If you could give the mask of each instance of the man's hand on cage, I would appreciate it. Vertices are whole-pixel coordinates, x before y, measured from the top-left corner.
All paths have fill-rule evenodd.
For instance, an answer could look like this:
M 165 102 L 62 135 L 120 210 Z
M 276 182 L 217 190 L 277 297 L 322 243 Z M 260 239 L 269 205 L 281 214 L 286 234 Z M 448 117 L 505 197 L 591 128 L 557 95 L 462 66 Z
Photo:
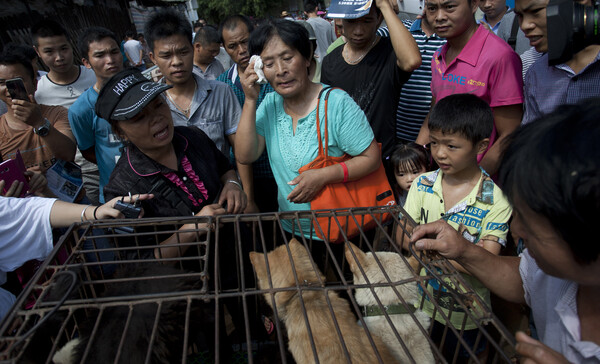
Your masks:
M 550 348 L 539 341 L 532 338 L 523 332 L 518 331 L 516 335 L 517 342 L 516 349 L 521 356 L 520 362 L 523 364 L 563 364 L 570 363 L 561 354 Z
M 429 224 L 416 226 L 413 231 L 411 240 L 415 245 L 415 250 L 435 250 L 441 255 L 449 259 L 456 259 L 462 257 L 466 249 L 473 245 L 465 239 L 453 228 L 445 221 L 439 220 Z
M 115 204 L 119 201 L 132 204 L 138 201 L 148 200 L 153 198 L 155 196 L 152 194 L 138 194 L 136 195 L 128 196 L 116 197 L 111 200 L 103 205 L 99 206 L 94 209 L 93 216 L 95 220 L 110 218 L 114 218 L 121 219 L 126 218 L 121 211 L 115 208 Z M 138 217 L 143 217 L 143 210 L 142 208 Z

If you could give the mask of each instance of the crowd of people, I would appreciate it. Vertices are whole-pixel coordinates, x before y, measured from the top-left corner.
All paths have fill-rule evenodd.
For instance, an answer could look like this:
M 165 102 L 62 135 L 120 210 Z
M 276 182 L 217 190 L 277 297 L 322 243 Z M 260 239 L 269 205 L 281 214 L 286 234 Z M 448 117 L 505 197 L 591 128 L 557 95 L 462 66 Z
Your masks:
M 418 225 L 407 239 L 398 232 L 398 241 L 412 241 L 417 249 L 436 250 L 451 260 L 479 295 L 489 304 L 491 292 L 509 301 L 530 305 L 538 340 L 519 332 L 517 351 L 533 363 L 575 362 L 600 363 L 600 261 L 591 230 L 600 210 L 600 129 L 600 45 L 586 45 L 565 62 L 550 66 L 548 56 L 547 0 L 516 0 L 514 10 L 502 0 L 426 0 L 423 14 L 415 20 L 400 21 L 396 0 L 377 0 L 353 14 L 336 13 L 327 21 L 314 0 L 305 1 L 306 20 L 294 20 L 286 13 L 279 19 L 258 20 L 234 13 L 213 26 L 199 22 L 193 26 L 183 15 L 170 9 L 153 12 L 141 33 L 129 31 L 122 40 L 109 29 L 91 25 L 74 40 L 56 20 L 44 19 L 31 28 L 32 46 L 9 44 L 0 53 L 0 99 L 6 108 L 0 118 L 0 161 L 22 157 L 27 169 L 23 179 L 8 183 L 0 179 L 0 215 L 5 223 L 0 230 L 0 281 L 28 260 L 44 258 L 52 249 L 51 228 L 94 219 L 124 217 L 113 205 L 122 196 L 138 195 L 145 217 L 196 216 L 306 210 L 325 185 L 362 179 L 383 164 L 398 203 Z M 73 162 L 81 168 L 82 190 L 70 203 L 57 201 L 44 176 L 56 161 Z M 316 170 L 298 171 L 318 156 L 317 122 L 327 115 L 328 151 L 332 157 L 351 156 L 346 162 Z M 476 355 L 485 351 L 486 341 L 476 339 L 475 326 L 455 311 L 451 324 L 462 330 Z M 20 99 L 9 91 L 7 80 L 21 79 L 28 97 Z M 177 256 L 183 251 L 171 247 L 148 252 L 146 259 Z M 14 295 L 0 287 L 0 319 L 14 301 Z M 509 239 L 525 247 L 520 256 L 501 255 Z M 426 302 L 425 309 L 434 320 L 433 337 L 445 322 Z M 308 220 L 299 228 L 302 236 L 319 240 Z M 152 81 L 143 72 L 154 64 L 161 75 Z M 165 239 L 164 245 L 187 239 L 185 233 Z M 320 95 L 330 86 L 334 87 L 324 107 Z M 72 43 L 77 45 L 82 65 L 75 61 Z M 299 234 L 294 226 L 282 226 L 290 234 Z M 482 19 L 475 18 L 478 7 L 485 13 Z M 40 61 L 49 72 L 38 71 Z

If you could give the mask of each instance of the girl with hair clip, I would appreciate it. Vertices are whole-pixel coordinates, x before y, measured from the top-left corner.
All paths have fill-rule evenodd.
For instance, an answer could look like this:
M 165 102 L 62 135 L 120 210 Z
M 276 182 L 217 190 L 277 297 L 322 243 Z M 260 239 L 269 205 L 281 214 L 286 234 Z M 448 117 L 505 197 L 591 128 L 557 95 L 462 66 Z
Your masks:
M 430 153 L 425 147 L 413 142 L 398 144 L 395 149 L 390 158 L 392 163 L 396 182 L 393 187 L 396 194 L 396 200 L 398 205 L 403 206 L 413 181 L 420 175 L 433 169 L 432 165 Z

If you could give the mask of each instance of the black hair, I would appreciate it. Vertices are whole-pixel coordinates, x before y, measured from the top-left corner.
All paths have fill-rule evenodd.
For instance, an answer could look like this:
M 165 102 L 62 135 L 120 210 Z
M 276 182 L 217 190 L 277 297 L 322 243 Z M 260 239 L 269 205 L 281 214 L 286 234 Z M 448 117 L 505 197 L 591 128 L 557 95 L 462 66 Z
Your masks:
M 126 30 L 125 37 L 130 38 L 135 38 L 136 34 L 134 31 L 130 30 L 128 30 L 127 32 Z
M 51 37 L 56 36 L 65 36 L 69 41 L 69 37 L 65 29 L 57 22 L 53 20 L 49 19 L 43 19 L 32 26 L 31 33 L 32 31 L 32 39 L 35 46 L 39 46 L 39 38 Z
M 428 127 L 430 131 L 440 131 L 445 134 L 459 133 L 473 143 L 474 145 L 486 138 L 489 138 L 493 129 L 493 116 L 491 108 L 485 101 L 474 95 L 473 94 L 454 94 L 446 97 L 438 101 L 429 114 Z
M 312 56 L 311 44 L 308 33 L 305 27 L 296 22 L 283 19 L 273 19 L 257 27 L 252 33 L 250 38 L 248 50 L 251 55 L 259 55 L 263 50 L 268 41 L 275 36 L 279 36 L 284 43 L 292 48 L 296 49 L 306 60 L 310 60 Z
M 30 78 L 32 82 L 35 82 L 36 78 L 34 74 L 34 70 L 30 60 L 21 52 L 14 48 L 12 50 L 8 49 L 3 51 L 0 55 L 0 65 L 8 66 L 17 65 L 22 65 L 25 69 L 27 74 Z
M 305 12 L 310 13 L 316 12 L 318 8 L 318 7 L 317 3 L 313 0 L 306 0 L 304 4 L 304 8 Z
M 4 48 L 4 52 L 11 53 L 17 53 L 21 54 L 28 59 L 32 61 L 38 59 L 38 55 L 33 47 L 21 43 L 9 42 Z
M 551 113 L 534 122 L 524 125 L 509 137 L 499 174 L 500 184 L 509 201 L 514 205 L 515 199 L 527 206 L 533 211 L 545 217 L 570 248 L 576 261 L 581 264 L 588 264 L 597 260 L 600 253 L 600 245 L 592 240 L 596 233 L 596 225 L 600 219 L 600 129 L 600 97 L 575 105 L 561 106 Z
M 98 42 L 105 38 L 109 38 L 113 39 L 118 47 L 119 42 L 115 34 L 111 31 L 103 27 L 94 26 L 85 29 L 83 33 L 79 36 L 77 44 L 80 54 L 84 59 L 88 59 L 89 55 L 89 45 L 94 42 Z
M 427 172 L 430 168 L 430 153 L 422 146 L 413 142 L 408 143 L 401 143 L 397 145 L 390 157 L 390 160 L 393 166 L 395 174 L 408 170 L 419 170 L 424 167 Z
M 150 49 L 154 52 L 154 45 L 155 41 L 168 37 L 176 35 L 182 35 L 188 40 L 190 45 L 192 45 L 192 29 L 191 25 L 182 14 L 170 9 L 166 9 L 155 12 L 146 23 L 144 30 L 144 34 L 146 35 L 146 41 Z
M 204 26 L 200 21 L 196 21 L 193 25 L 193 31 L 196 32 L 200 29 L 204 27 Z
M 227 29 L 231 31 L 237 28 L 240 23 L 244 24 L 247 28 L 249 35 L 254 30 L 254 26 L 250 19 L 243 15 L 237 14 L 235 15 L 231 15 L 225 18 L 220 24 L 218 30 L 219 37 L 222 43 L 223 41 L 223 29 Z
M 195 33 L 194 39 L 194 43 L 200 43 L 204 47 L 214 43 L 221 43 L 220 37 L 217 30 L 212 26 L 208 25 L 203 27 Z

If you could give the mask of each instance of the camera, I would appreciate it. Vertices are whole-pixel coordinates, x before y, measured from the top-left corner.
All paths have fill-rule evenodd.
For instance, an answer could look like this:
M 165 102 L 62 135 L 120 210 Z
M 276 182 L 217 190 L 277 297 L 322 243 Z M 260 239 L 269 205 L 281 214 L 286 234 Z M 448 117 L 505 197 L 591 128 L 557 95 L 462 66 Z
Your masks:
M 572 0 L 550 0 L 546 10 L 548 39 L 548 51 L 549 65 L 554 65 L 566 62 L 572 58 L 574 54 L 580 51 L 586 47 L 593 44 L 600 44 L 599 22 L 599 6 L 597 2 L 592 6 L 587 6 L 577 3 Z

